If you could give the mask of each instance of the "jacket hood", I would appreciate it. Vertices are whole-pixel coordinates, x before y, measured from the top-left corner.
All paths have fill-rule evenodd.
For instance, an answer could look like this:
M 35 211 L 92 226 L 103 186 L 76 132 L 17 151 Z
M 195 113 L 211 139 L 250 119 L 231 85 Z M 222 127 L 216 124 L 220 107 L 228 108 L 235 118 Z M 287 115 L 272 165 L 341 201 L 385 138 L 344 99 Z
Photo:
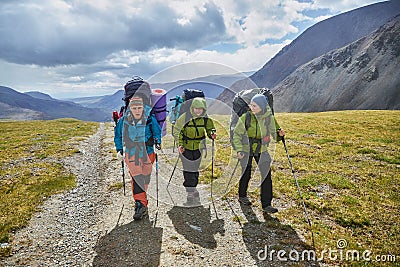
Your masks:
M 195 117 L 199 117 L 194 113 L 193 109 L 196 108 L 203 108 L 203 113 L 200 115 L 203 116 L 205 115 L 207 110 L 206 101 L 204 98 L 197 97 L 193 99 L 191 104 L 190 111 L 194 118 Z

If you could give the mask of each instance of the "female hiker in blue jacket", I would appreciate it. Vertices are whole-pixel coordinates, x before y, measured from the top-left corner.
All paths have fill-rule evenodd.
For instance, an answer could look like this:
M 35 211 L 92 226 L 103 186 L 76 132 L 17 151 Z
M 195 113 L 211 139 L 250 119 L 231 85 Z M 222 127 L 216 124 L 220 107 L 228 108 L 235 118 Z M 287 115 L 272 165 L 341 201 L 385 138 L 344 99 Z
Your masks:
M 123 155 L 123 151 L 125 151 L 124 161 L 128 167 L 131 178 L 132 191 L 135 204 L 135 209 L 134 220 L 141 220 L 148 212 L 147 207 L 148 205 L 147 194 L 146 194 L 150 180 L 152 169 L 152 165 L 155 160 L 155 156 L 154 146 L 159 150 L 161 143 L 161 128 L 156 119 L 155 115 L 151 113 L 151 107 L 146 104 L 146 99 L 134 95 L 129 99 L 128 106 L 123 116 L 118 122 L 114 130 L 114 141 L 117 152 Z

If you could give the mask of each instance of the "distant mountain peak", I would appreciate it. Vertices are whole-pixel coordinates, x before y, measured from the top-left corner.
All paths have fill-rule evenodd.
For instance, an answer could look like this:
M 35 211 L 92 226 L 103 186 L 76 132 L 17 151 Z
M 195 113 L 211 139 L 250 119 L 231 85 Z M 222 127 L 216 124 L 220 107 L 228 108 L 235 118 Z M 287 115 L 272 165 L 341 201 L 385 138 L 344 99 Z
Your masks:
M 26 94 L 32 97 L 40 99 L 49 100 L 57 100 L 55 99 L 49 95 L 38 91 L 31 91 L 23 93 Z

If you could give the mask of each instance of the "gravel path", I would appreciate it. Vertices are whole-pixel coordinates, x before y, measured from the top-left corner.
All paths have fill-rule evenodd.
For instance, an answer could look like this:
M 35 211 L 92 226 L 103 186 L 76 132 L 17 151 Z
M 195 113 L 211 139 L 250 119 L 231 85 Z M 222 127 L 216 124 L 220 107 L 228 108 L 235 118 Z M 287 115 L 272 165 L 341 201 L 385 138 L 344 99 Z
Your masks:
M 134 211 L 130 186 L 127 180 L 125 197 L 120 189 L 116 190 L 110 187 L 121 181 L 121 167 L 115 156 L 113 149 L 113 128 L 111 123 L 101 124 L 98 132 L 80 144 L 80 152 L 64 161 L 67 168 L 77 176 L 77 188 L 51 197 L 45 201 L 40 211 L 34 215 L 28 227 L 21 230 L 14 237 L 12 256 L 0 262 L 1 266 L 283 266 L 296 264 L 296 266 L 317 266 L 318 263 L 307 261 L 278 261 L 275 253 L 272 260 L 268 257 L 263 261 L 259 252 L 267 246 L 269 250 L 285 250 L 288 254 L 293 248 L 300 252 L 308 248 L 300 234 L 274 217 L 262 215 L 258 206 L 241 207 L 234 198 L 219 199 L 215 201 L 216 210 L 208 203 L 198 207 L 190 208 L 170 204 L 160 201 L 157 209 L 154 197 L 149 199 L 149 218 L 135 223 L 132 219 Z M 160 157 L 160 173 L 170 174 L 173 167 Z M 276 200 L 275 205 L 283 210 L 287 204 Z M 160 188 L 165 184 L 165 179 L 161 179 Z M 154 178 L 150 189 L 154 191 Z

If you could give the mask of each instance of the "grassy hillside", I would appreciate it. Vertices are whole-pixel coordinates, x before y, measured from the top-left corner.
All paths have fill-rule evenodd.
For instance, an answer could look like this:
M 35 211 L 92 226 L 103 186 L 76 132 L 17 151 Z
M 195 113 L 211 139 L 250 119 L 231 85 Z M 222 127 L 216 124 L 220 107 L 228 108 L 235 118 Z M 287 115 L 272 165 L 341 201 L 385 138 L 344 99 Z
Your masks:
M 400 181 L 400 111 L 342 111 L 337 112 L 294 114 L 278 114 L 277 118 L 283 128 L 287 130 L 287 145 L 303 194 L 306 205 L 311 215 L 316 246 L 320 251 L 324 249 L 337 249 L 337 243 L 341 238 L 347 241 L 346 249 L 372 250 L 371 260 L 380 255 L 396 255 L 399 261 L 400 251 L 398 244 L 400 237 L 399 213 L 400 201 L 399 189 Z M 277 152 L 273 178 L 277 197 L 286 200 L 297 200 L 298 196 L 288 165 L 283 146 Z M 296 229 L 301 229 L 311 241 L 309 228 L 304 218 L 304 214 L 299 202 L 297 204 L 281 212 L 277 216 L 292 225 Z
M 14 121 L 0 122 L 0 219 L 0 243 L 9 242 L 9 234 L 26 225 L 32 214 L 46 197 L 75 186 L 75 179 L 73 175 L 67 172 L 60 162 L 60 159 L 78 152 L 75 145 L 86 136 L 93 134 L 97 129 L 98 123 L 83 122 L 73 119 L 61 119 L 50 121 Z M 8 249 L 0 251 L 0 256 L 8 253 Z

